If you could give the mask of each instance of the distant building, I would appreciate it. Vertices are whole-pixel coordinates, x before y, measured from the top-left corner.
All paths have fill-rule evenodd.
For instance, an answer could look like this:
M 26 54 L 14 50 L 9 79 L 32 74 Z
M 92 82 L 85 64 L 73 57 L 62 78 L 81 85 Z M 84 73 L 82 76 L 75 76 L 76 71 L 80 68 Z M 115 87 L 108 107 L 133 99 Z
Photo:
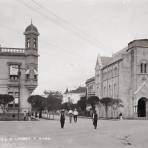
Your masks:
M 86 97 L 89 98 L 91 96 L 95 96 L 95 77 L 91 77 L 93 78 L 90 78 L 85 82 L 86 86 Z
M 95 78 L 96 94 L 100 99 L 104 97 L 111 97 L 114 99 L 121 99 L 123 102 L 124 107 L 120 109 L 120 112 L 122 112 L 124 117 L 144 117 L 148 116 L 148 39 L 143 39 L 139 40 L 135 40 L 129 43 L 127 47 L 112 55 L 114 56 L 110 57 L 104 57 L 98 56 L 95 71 Z M 111 117 L 111 113 L 110 111 L 110 115 Z
M 86 95 L 86 88 L 84 87 L 78 87 L 77 89 L 68 91 L 68 89 L 66 89 L 65 93 L 63 95 L 63 103 L 66 102 L 73 103 L 77 103 L 78 99 L 79 101 L 81 97 Z
M 22 113 L 25 109 L 26 111 L 31 109 L 31 107 L 27 100 L 30 95 L 37 86 L 38 74 L 38 39 L 39 33 L 36 27 L 31 23 L 25 30 L 24 34 L 25 36 L 25 48 L 10 48 L 0 47 L 0 94 L 9 94 L 14 96 L 15 100 L 12 104 L 11 108 L 12 107 L 14 107 L 18 106 L 19 97 L 20 95 L 20 110 Z

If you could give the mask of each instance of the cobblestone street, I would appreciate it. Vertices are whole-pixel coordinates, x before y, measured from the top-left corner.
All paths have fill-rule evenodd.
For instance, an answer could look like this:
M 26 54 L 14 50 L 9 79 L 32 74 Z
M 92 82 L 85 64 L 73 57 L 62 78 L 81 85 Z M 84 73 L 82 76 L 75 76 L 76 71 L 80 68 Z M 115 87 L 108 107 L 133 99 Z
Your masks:
M 97 131 L 93 128 L 91 119 L 85 119 L 79 118 L 78 123 L 74 123 L 70 124 L 67 119 L 64 130 L 60 128 L 59 120 L 52 120 L 30 121 L 20 121 L 0 122 L 0 147 L 3 148 L 43 148 L 41 147 L 47 148 L 51 147 L 52 148 L 99 148 L 97 147 L 104 148 L 122 148 L 126 147 L 137 148 L 147 148 L 148 140 L 148 135 L 147 137 L 148 129 L 148 120 L 124 120 L 120 121 L 106 120 L 99 120 Z

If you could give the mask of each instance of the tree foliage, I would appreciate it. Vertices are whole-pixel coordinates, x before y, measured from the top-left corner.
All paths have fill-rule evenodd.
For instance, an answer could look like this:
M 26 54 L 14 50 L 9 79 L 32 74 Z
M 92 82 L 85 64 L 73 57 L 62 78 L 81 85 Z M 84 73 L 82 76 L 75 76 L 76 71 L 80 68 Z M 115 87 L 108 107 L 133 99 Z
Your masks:
M 116 107 L 116 109 L 120 107 L 121 107 L 125 106 L 123 105 L 123 101 L 120 99 L 113 99 L 113 105 L 117 106 Z
M 45 91 L 44 94 L 47 95 L 46 102 L 46 107 L 48 111 L 52 111 L 57 110 L 61 108 L 62 98 L 63 100 L 63 95 L 58 91 Z
M 77 103 L 78 108 L 82 111 L 86 111 L 87 100 L 86 96 L 82 96 L 78 102 Z
M 4 94 L 0 94 L 0 104 L 3 111 L 4 112 L 6 108 L 6 107 L 10 102 L 14 101 L 14 97 L 12 95 Z
M 46 103 L 45 102 L 46 98 L 39 95 L 33 95 L 28 98 L 28 102 L 31 104 L 32 108 L 32 110 L 37 111 L 41 111 L 45 109 Z
M 44 97 L 39 95 L 34 95 L 29 97 L 28 100 L 28 101 L 31 105 L 33 110 L 38 111 L 42 111 L 46 109 L 49 111 L 51 111 L 55 110 L 60 109 L 62 100 L 63 97 L 61 93 L 57 91 L 45 91 L 44 94 L 48 97 Z
M 105 97 L 101 99 L 100 102 L 105 106 L 106 118 L 108 118 L 108 107 L 113 105 L 113 99 L 109 97 Z
M 99 98 L 96 96 L 90 96 L 87 101 L 87 104 L 90 104 L 93 110 L 95 110 L 96 103 L 97 105 L 99 102 Z

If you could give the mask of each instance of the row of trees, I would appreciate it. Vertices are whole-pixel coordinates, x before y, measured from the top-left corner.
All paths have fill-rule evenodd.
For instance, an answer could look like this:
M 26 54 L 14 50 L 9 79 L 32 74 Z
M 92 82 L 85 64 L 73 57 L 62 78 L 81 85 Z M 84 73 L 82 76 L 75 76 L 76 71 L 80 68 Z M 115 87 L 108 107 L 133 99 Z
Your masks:
M 113 110 L 118 110 L 119 107 L 123 107 L 123 103 L 122 100 L 118 99 L 114 99 L 109 97 L 105 97 L 101 99 L 100 99 L 96 96 L 92 96 L 87 99 L 85 96 L 81 97 L 79 101 L 75 104 L 74 104 L 70 102 L 66 102 L 62 104 L 62 99 L 63 97 L 61 93 L 57 91 L 45 91 L 44 93 L 44 97 L 39 95 L 35 95 L 31 96 L 28 98 L 28 102 L 31 104 L 32 108 L 33 111 L 40 112 L 40 113 L 44 110 L 51 111 L 55 111 L 61 109 L 65 109 L 67 110 L 76 108 L 81 112 L 86 112 L 88 104 L 89 106 L 90 104 L 92 111 L 93 109 L 94 111 L 97 104 L 100 108 L 102 104 L 103 105 L 105 109 L 106 115 L 107 118 L 108 116 L 108 108 L 111 107 L 112 107 Z M 0 105 L 3 110 L 4 111 L 5 111 L 8 104 L 14 100 L 13 96 L 9 95 L 0 95 Z
M 96 105 L 98 105 L 100 108 L 102 104 L 103 105 L 105 109 L 106 117 L 107 119 L 108 117 L 108 111 L 109 107 L 112 107 L 113 110 L 118 110 L 119 107 L 123 107 L 123 103 L 122 100 L 118 99 L 114 99 L 109 97 L 105 97 L 101 99 L 100 99 L 96 96 L 91 96 L 91 98 L 90 96 L 87 100 L 86 97 L 80 97 L 82 98 L 78 101 L 77 105 L 82 111 L 86 111 L 86 108 L 88 104 L 91 105 L 91 109 L 94 110 L 95 110 Z
M 28 102 L 31 104 L 32 108 L 33 111 L 42 113 L 43 110 L 47 110 L 48 112 L 51 111 L 55 111 L 61 108 L 62 99 L 63 97 L 61 93 L 57 91 L 45 91 L 44 94 L 44 96 L 37 95 L 33 95 L 28 98 Z
M 89 105 L 91 106 L 91 110 L 95 110 L 97 104 L 100 108 L 102 104 L 103 105 L 105 109 L 106 116 L 108 119 L 108 111 L 109 107 L 112 107 L 113 110 L 118 110 L 119 107 L 123 107 L 123 103 L 122 100 L 118 99 L 114 99 L 109 97 L 105 97 L 101 99 L 100 99 L 96 96 L 92 96 L 87 99 L 85 96 L 81 97 L 79 101 L 75 104 L 74 104 L 70 102 L 66 102 L 62 104 L 62 99 L 63 97 L 61 93 L 57 91 L 55 92 L 50 91 L 46 91 L 43 93 L 47 96 L 46 97 L 40 96 L 39 95 L 31 96 L 28 98 L 28 101 L 31 105 L 33 110 L 36 111 L 42 112 L 43 110 L 52 111 L 58 110 L 61 109 L 67 109 L 65 110 L 73 109 L 77 108 L 80 112 L 86 112 L 87 110 L 87 106 Z

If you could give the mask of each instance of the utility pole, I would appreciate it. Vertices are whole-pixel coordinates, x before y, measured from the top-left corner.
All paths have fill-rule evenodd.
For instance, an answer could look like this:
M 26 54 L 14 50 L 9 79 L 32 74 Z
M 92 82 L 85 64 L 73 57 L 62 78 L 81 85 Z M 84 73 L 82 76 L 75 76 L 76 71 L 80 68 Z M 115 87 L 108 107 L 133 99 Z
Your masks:
M 21 78 L 21 72 L 20 68 L 21 69 L 19 64 L 18 69 L 18 81 L 19 79 L 18 84 L 18 122 L 20 119 L 20 95 L 21 83 L 20 84 Z
M 21 65 L 18 65 L 18 68 L 14 67 L 12 67 L 18 69 L 18 122 L 20 119 L 20 97 L 21 83 L 21 70 L 27 70 L 25 68 L 21 68 Z

